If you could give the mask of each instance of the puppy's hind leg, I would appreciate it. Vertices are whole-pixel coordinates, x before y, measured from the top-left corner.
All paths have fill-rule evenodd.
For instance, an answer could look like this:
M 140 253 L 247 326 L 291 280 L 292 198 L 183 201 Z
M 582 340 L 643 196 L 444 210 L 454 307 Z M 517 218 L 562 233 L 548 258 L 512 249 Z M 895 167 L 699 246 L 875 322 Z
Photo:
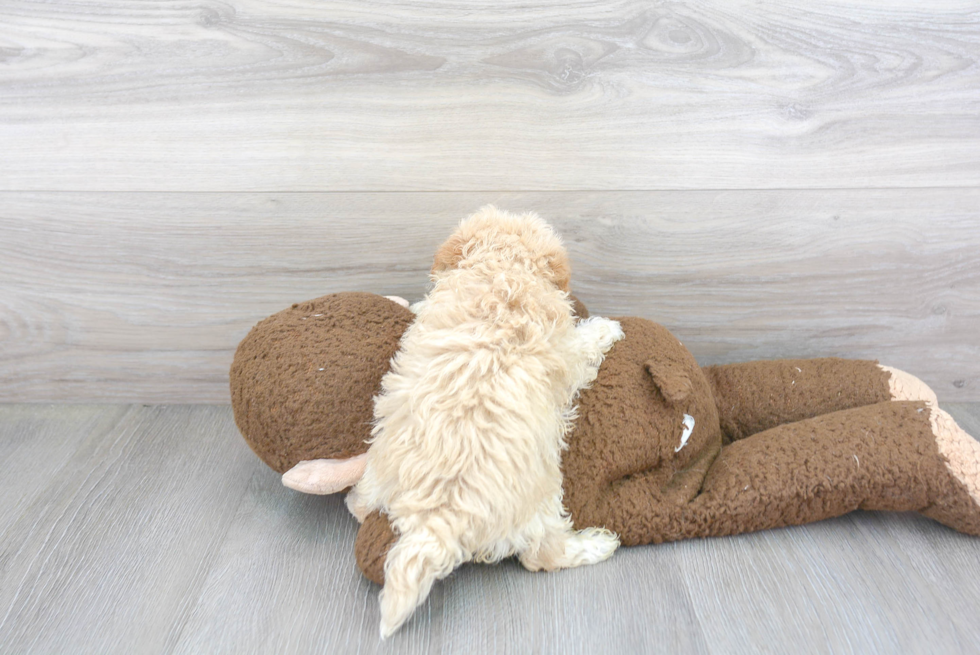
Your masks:
M 553 570 L 597 563 L 609 558 L 619 546 L 619 540 L 616 534 L 608 530 L 600 528 L 589 528 L 578 531 L 573 530 L 570 519 L 563 517 L 542 517 L 545 532 L 542 538 L 520 554 L 520 562 L 530 571 Z
M 382 638 L 386 638 L 395 632 L 427 597 L 434 582 L 447 576 L 465 560 L 462 548 L 447 545 L 428 525 L 410 529 L 401 535 L 388 553 L 384 567 L 384 586 L 380 594 L 381 622 L 380 630 Z
M 366 467 L 362 477 L 348 493 L 345 499 L 346 506 L 359 523 L 363 523 L 367 516 L 372 512 L 383 508 L 384 504 L 381 490 L 382 486 L 378 480 L 374 470 L 370 467 Z

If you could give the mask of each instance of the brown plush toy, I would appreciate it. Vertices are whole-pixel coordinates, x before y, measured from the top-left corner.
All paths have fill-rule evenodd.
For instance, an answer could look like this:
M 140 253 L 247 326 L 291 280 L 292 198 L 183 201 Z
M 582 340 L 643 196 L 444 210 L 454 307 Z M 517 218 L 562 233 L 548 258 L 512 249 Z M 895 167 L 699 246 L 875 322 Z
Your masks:
M 688 350 L 666 328 L 642 318 L 618 318 L 626 336 L 610 350 L 593 385 L 579 397 L 579 415 L 563 458 L 565 502 L 577 529 L 597 525 L 618 533 L 624 546 L 657 543 L 691 537 L 720 536 L 821 520 L 857 509 L 917 511 L 961 532 L 980 536 L 980 445 L 939 408 L 932 390 L 911 375 L 867 361 L 832 359 L 764 361 L 700 368 Z M 259 323 L 240 344 L 231 371 L 232 403 L 237 424 L 250 447 L 294 489 L 311 493 L 335 493 L 351 487 L 362 474 L 372 418 L 372 399 L 413 313 L 399 302 L 368 293 L 341 293 L 298 304 Z M 385 553 L 395 538 L 385 517 L 375 512 L 362 525 L 355 544 L 358 564 L 369 579 L 383 584 Z M 576 303 L 579 317 L 588 313 Z

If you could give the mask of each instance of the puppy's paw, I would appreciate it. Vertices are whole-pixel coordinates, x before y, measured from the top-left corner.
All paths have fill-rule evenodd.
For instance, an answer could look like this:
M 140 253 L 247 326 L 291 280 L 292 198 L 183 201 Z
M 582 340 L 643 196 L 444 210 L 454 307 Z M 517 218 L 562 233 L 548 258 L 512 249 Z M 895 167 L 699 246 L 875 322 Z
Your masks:
M 611 531 L 601 528 L 588 528 L 575 533 L 566 545 L 566 556 L 571 563 L 567 566 L 577 566 L 597 563 L 606 560 L 613 554 L 620 544 L 618 536 Z
M 602 354 L 607 353 L 616 342 L 620 340 L 625 336 L 621 326 L 618 321 L 613 320 L 601 317 L 592 317 L 580 322 L 578 328 L 585 335 L 596 344 Z
M 604 329 L 601 334 L 599 344 L 604 355 L 611 349 L 614 344 L 625 337 L 624 332 L 619 322 L 615 320 L 600 318 Z
M 610 557 L 618 547 L 620 543 L 617 535 L 609 530 L 598 528 L 589 528 L 579 531 L 569 530 L 553 536 L 538 548 L 521 552 L 520 561 L 528 570 L 535 571 L 543 570 L 550 571 L 563 568 L 570 568 L 600 562 Z

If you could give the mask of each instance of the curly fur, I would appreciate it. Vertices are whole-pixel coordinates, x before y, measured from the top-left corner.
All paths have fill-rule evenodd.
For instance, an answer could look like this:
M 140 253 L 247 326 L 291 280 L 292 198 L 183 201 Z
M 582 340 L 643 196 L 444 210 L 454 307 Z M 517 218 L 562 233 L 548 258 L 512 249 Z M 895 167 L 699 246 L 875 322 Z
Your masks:
M 594 379 L 604 354 L 623 335 L 618 323 L 597 317 L 575 323 L 567 291 L 570 268 L 565 250 L 549 225 L 533 214 L 515 216 L 487 206 L 463 222 L 436 254 L 432 271 L 433 289 L 415 308 L 418 316 L 406 333 L 375 401 L 375 425 L 364 476 L 348 497 L 349 508 L 360 520 L 377 508 L 387 513 L 399 538 L 387 555 L 381 605 L 383 638 L 395 631 L 427 596 L 433 583 L 466 561 L 493 562 L 516 553 L 529 570 L 550 570 L 597 562 L 609 557 L 619 544 L 615 535 L 602 529 L 575 532 L 562 505 L 560 456 L 574 413 L 573 402 L 578 391 Z

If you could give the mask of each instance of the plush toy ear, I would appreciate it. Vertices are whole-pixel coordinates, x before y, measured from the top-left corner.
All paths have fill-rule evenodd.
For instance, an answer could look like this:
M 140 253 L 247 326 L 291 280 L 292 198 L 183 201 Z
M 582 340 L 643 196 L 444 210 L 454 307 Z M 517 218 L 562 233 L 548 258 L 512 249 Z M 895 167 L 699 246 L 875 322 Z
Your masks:
M 385 296 L 383 297 L 405 308 L 410 308 L 410 304 L 409 301 L 399 296 L 390 296 Z
M 281 476 L 283 485 L 300 492 L 319 495 L 325 495 L 339 492 L 356 484 L 363 474 L 366 464 L 367 453 L 341 460 L 331 459 L 305 460 L 298 463 Z
M 660 392 L 669 403 L 674 404 L 682 401 L 690 395 L 693 390 L 692 383 L 688 374 L 679 364 L 651 359 L 645 362 L 645 367 Z

